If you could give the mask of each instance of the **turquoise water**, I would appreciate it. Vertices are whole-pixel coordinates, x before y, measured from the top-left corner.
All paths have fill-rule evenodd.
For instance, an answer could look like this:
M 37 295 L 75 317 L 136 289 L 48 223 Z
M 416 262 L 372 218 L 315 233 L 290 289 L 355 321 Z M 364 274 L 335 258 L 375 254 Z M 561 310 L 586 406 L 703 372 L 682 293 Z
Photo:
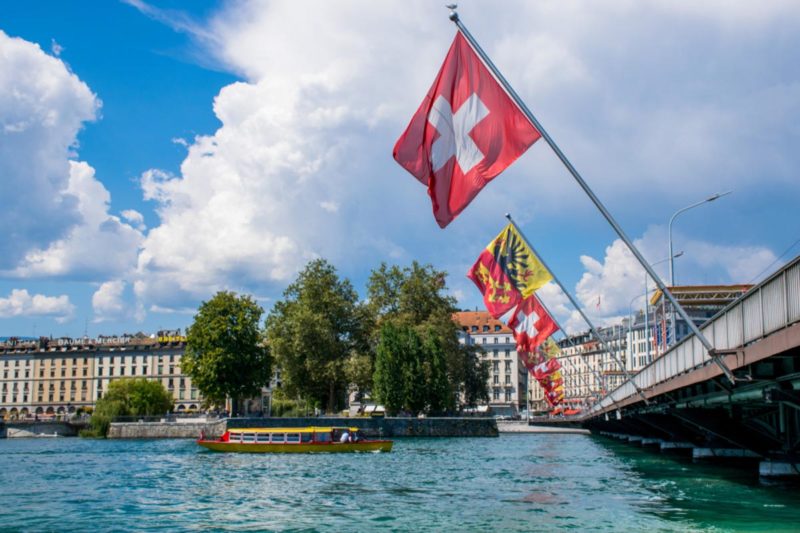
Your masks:
M 701 466 L 598 438 L 580 435 L 505 435 L 495 439 L 398 439 L 392 453 L 316 455 L 218 454 L 199 449 L 193 442 L 182 440 L 105 441 L 74 439 L 0 440 L 0 530 L 106 530 L 443 531 L 550 531 L 554 530 L 661 531 L 800 531 L 800 491 L 796 487 L 759 485 L 757 479 L 728 468 Z

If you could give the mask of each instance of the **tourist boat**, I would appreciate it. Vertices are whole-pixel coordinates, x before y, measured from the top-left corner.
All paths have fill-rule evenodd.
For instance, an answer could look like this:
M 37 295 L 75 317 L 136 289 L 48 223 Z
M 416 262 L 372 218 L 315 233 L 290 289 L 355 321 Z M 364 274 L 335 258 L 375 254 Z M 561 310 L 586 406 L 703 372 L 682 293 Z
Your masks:
M 358 428 L 338 427 L 304 427 L 300 428 L 230 428 L 219 439 L 213 440 L 205 439 L 203 435 L 197 440 L 197 444 L 211 450 L 224 452 L 281 453 L 349 452 L 372 452 L 391 451 L 393 442 L 389 440 L 372 440 L 363 438 Z

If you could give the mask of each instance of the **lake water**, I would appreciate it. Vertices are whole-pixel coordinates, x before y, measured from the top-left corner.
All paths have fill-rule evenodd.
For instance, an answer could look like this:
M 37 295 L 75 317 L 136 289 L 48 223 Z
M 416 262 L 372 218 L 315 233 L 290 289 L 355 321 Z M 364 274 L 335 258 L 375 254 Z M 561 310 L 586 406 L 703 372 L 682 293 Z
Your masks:
M 752 475 L 728 468 L 693 465 L 689 462 L 586 435 L 503 435 L 498 438 L 468 439 L 397 439 L 392 453 L 311 455 L 222 454 L 205 451 L 186 440 L 107 441 L 76 439 L 0 439 L 0 530 L 91 530 L 378 531 L 549 531 L 562 529 L 620 531 L 800 531 L 800 490 L 795 486 L 764 486 Z

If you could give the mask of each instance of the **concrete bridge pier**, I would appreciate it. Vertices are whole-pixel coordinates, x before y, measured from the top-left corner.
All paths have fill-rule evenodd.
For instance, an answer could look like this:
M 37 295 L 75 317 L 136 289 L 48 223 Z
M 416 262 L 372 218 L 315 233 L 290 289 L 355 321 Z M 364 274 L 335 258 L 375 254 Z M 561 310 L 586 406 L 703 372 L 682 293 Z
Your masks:
M 738 448 L 697 447 L 692 448 L 692 460 L 699 461 L 728 462 L 739 462 L 749 460 L 761 459 L 762 456 L 750 450 Z
M 795 478 L 800 477 L 800 463 L 781 460 L 768 459 L 760 462 L 759 465 L 759 476 L 767 478 Z

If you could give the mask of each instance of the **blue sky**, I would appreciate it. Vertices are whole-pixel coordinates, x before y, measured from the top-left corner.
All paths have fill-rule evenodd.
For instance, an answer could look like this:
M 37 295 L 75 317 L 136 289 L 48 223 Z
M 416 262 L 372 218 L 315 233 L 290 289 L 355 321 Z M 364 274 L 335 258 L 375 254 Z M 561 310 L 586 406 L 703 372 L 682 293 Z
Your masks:
M 390 159 L 392 146 L 428 89 L 455 32 L 443 6 L 422 0 L 407 2 L 140 2 L 123 2 L 6 2 L 0 20 L 0 189 L 6 208 L 0 216 L 0 335 L 97 335 L 187 326 L 198 304 L 223 288 L 249 293 L 268 310 L 307 260 L 324 256 L 363 293 L 368 273 L 383 261 L 405 265 L 416 259 L 450 272 L 448 285 L 464 309 L 480 306 L 480 296 L 463 275 L 480 251 L 504 225 L 503 213 L 511 212 L 551 267 L 598 321 L 608 323 L 625 314 L 643 285 L 643 272 L 542 141 L 493 182 L 445 231 L 435 225 L 425 189 Z M 723 190 L 732 194 L 679 216 L 674 227 L 677 283 L 744 283 L 756 281 L 800 252 L 798 218 L 800 142 L 800 7 L 787 0 L 733 6 L 728 2 L 511 2 L 475 1 L 461 3 L 462 19 L 650 262 L 667 257 L 667 220 L 678 209 Z M 543 298 L 570 329 L 582 328 L 557 289 L 546 287 Z M 656 268 L 666 278 L 666 263 Z

